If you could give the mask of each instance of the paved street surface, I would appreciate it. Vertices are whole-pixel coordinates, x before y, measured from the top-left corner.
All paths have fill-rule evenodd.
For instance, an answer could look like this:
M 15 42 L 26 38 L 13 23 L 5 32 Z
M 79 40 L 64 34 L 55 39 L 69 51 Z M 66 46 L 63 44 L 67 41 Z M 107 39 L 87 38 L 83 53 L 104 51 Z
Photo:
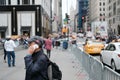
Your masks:
M 84 69 L 81 64 L 73 54 L 72 54 L 70 49 L 67 50 L 57 49 L 54 48 L 52 52 L 51 59 L 52 61 L 56 62 L 59 66 L 62 72 L 63 76 L 62 80 L 89 80 L 89 79 L 88 75 Z M 22 51 L 17 51 L 16 54 L 16 67 L 12 67 L 8 68 L 7 63 L 4 63 L 3 60 L 3 55 L 0 55 L 0 80 L 24 80 L 25 76 L 25 71 L 24 67 L 25 69 L 24 62 L 24 57 L 26 54 L 27 50 L 20 50 Z

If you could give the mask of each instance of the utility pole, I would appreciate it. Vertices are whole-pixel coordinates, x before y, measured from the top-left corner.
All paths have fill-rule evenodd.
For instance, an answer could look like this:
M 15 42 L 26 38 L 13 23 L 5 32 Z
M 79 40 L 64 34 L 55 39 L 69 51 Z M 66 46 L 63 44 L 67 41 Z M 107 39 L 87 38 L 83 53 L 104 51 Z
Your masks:
M 67 1 L 67 14 L 68 12 L 68 0 Z
M 51 34 L 52 32 L 52 0 L 50 0 L 50 24 Z

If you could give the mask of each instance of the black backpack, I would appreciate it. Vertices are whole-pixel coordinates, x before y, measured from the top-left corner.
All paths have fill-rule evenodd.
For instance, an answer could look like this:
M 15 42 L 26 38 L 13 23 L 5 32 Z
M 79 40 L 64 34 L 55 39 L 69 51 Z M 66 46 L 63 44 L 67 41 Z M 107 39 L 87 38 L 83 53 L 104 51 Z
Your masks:
M 61 70 L 60 70 L 58 65 L 54 62 L 50 61 L 49 67 L 51 64 L 52 68 L 52 79 L 55 80 L 53 79 L 57 80 L 61 80 L 62 78 L 62 74 Z
M 51 61 L 47 56 L 48 55 L 43 54 L 47 57 L 48 61 L 48 77 L 49 79 L 48 80 L 55 80 L 53 79 L 58 80 L 62 80 L 62 74 L 61 70 L 60 70 L 58 65 L 54 62 Z M 44 77 L 42 77 L 46 80 L 48 79 L 46 79 Z M 51 74 L 53 75 L 50 75 Z M 52 79 L 51 78 L 52 76 Z

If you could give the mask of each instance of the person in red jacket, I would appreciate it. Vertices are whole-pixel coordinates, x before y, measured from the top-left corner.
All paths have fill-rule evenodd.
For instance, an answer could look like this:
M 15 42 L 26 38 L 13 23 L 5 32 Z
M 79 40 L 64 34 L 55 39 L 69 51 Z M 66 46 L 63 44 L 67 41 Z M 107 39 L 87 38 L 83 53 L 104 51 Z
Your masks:
M 47 52 L 47 56 L 50 58 L 51 51 L 52 47 L 52 41 L 50 37 L 47 37 L 46 41 L 45 39 L 45 48 Z

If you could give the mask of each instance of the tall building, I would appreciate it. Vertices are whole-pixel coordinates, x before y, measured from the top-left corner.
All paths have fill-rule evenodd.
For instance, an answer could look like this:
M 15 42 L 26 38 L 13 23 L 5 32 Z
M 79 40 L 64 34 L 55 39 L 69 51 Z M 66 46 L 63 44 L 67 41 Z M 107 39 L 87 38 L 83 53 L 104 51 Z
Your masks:
M 25 35 L 32 36 L 36 35 L 43 36 L 48 34 L 50 30 L 50 7 L 51 3 L 50 5 L 50 0 L 0 0 L 0 36 L 1 38 L 5 38 L 7 34 L 8 35 Z
M 70 13 L 70 29 L 71 31 L 75 31 L 76 33 L 77 29 L 76 31 L 77 27 L 76 29 L 75 21 L 78 21 L 76 20 L 75 19 L 77 12 L 75 8 L 74 10 L 74 8 L 71 4 Z
M 91 24 L 93 22 L 96 21 L 106 21 L 107 9 L 107 0 L 89 0 L 89 14 L 88 12 L 89 16 L 89 20 Z
M 53 13 L 53 18 L 54 20 L 52 24 L 53 24 L 53 32 L 57 32 L 60 31 L 60 30 L 62 26 L 62 0 L 56 0 L 52 1 L 54 2 L 54 6 L 53 10 L 54 8 Z
M 114 34 L 120 34 L 120 0 L 107 0 L 108 6 L 107 7 L 108 13 L 107 18 L 108 16 L 108 23 L 110 28 Z
M 83 30 L 83 19 L 81 18 L 85 18 L 85 17 L 87 14 L 88 1 L 89 0 L 78 0 L 78 16 L 79 14 L 78 19 L 78 28 L 82 30 Z

